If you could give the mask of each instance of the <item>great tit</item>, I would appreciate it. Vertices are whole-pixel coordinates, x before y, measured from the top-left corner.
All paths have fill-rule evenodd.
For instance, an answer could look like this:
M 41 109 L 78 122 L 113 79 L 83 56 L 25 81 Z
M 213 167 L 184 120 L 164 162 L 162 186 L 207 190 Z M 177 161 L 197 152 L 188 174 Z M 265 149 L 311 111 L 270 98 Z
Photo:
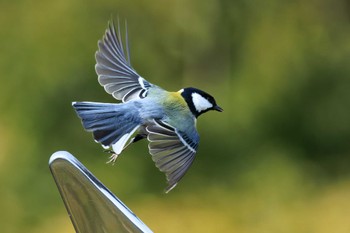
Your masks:
M 199 142 L 199 137 L 196 127 L 196 119 L 202 114 L 210 110 L 223 111 L 216 103 L 215 99 L 204 91 L 191 87 L 184 88 L 176 92 L 169 92 L 149 82 L 140 76 L 131 65 L 129 51 L 127 29 L 125 36 L 125 49 L 122 43 L 119 22 L 118 23 L 118 31 L 116 31 L 113 21 L 109 21 L 107 29 L 102 39 L 98 41 L 98 50 L 95 55 L 96 62 L 95 69 L 98 76 L 98 81 L 104 88 L 106 92 L 110 94 L 116 99 L 122 101 L 122 103 L 75 102 L 71 103 L 86 130 L 93 133 L 94 139 L 106 149 L 110 148 L 112 153 L 110 162 L 114 162 L 124 149 L 129 145 L 142 139 L 147 138 L 149 142 L 148 149 L 157 168 L 166 175 L 168 185 L 165 192 L 172 190 L 193 163 Z

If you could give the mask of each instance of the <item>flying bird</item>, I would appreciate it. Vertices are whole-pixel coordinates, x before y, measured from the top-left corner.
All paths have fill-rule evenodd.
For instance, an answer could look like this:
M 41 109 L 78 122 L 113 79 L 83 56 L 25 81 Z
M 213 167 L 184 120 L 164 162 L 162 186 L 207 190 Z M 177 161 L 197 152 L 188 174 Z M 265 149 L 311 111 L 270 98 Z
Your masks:
M 156 85 L 149 82 L 137 73 L 135 69 L 131 66 L 127 32 L 125 36 L 125 47 L 122 42 L 119 23 L 116 31 L 113 21 L 109 21 L 107 29 L 102 39 L 98 41 L 98 50 L 95 55 L 96 62 L 95 69 L 98 76 L 98 81 L 104 88 L 106 92 L 123 103 L 74 102 L 72 104 L 86 131 L 92 132 L 94 139 L 106 149 L 110 149 L 112 155 L 109 162 L 114 162 L 127 146 L 145 138 L 149 141 L 148 148 L 156 167 L 161 171 L 165 173 L 168 185 L 165 191 L 167 193 L 174 188 L 193 163 L 199 142 L 199 137 L 196 127 L 196 119 L 202 114 L 210 110 L 223 111 L 216 103 L 215 99 L 209 94 L 196 88 L 190 87 L 184 88 L 176 92 L 169 92 Z

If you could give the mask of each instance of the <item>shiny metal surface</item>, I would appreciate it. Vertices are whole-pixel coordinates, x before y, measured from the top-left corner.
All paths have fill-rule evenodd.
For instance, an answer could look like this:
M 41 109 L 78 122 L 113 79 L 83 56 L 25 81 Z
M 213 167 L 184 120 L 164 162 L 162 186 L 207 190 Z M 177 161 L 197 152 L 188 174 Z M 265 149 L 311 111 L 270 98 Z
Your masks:
M 53 154 L 49 161 L 49 166 L 74 227 L 77 233 L 88 233 L 133 232 L 152 232 L 139 218 L 112 193 L 82 164 L 70 153 L 64 151 L 60 151 Z

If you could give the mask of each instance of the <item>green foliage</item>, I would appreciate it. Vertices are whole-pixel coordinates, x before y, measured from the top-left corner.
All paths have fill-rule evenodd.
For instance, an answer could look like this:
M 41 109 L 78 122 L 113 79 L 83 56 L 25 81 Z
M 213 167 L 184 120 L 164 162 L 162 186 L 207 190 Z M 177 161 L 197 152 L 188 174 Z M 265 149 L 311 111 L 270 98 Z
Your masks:
M 328 202 L 350 193 L 344 184 L 348 182 L 350 159 L 350 67 L 347 62 L 350 55 L 350 34 L 349 7 L 347 1 L 223 1 L 176 0 L 165 3 L 161 1 L 60 1 L 34 1 L 19 0 L 0 2 L 0 68 L 1 72 L 0 99 L 0 194 L 0 225 L 3 232 L 45 232 L 47 221 L 61 218 L 63 206 L 47 165 L 49 155 L 58 150 L 66 150 L 72 153 L 125 202 L 140 213 L 145 222 L 162 232 L 171 232 L 165 225 L 176 226 L 176 221 L 186 223 L 191 232 L 203 232 L 202 219 L 206 220 L 208 229 L 215 229 L 215 221 L 221 223 L 221 231 L 256 232 L 263 228 L 270 232 L 281 232 L 281 222 L 292 225 L 294 219 L 297 223 L 291 232 L 301 232 L 301 216 L 306 218 L 313 214 L 327 220 Z M 94 69 L 94 54 L 111 15 L 128 21 L 132 65 L 144 78 L 169 90 L 177 90 L 185 86 L 195 86 L 213 94 L 225 111 L 221 113 L 211 112 L 199 118 L 198 124 L 201 140 L 197 158 L 192 168 L 174 191 L 165 197 L 161 192 L 165 185 L 164 176 L 155 167 L 148 154 L 146 141 L 135 144 L 122 155 L 114 166 L 104 164 L 108 157 L 83 129 L 71 106 L 71 102 L 81 100 L 108 102 L 116 101 L 99 86 Z M 168 215 L 168 209 L 176 209 L 175 203 L 181 203 L 184 212 L 173 212 L 163 225 L 157 225 L 158 216 Z M 306 232 L 324 232 L 311 218 Z M 350 227 L 347 219 L 340 218 L 333 225 L 345 224 L 344 231 Z M 338 209 L 334 209 L 334 220 L 344 213 Z M 298 216 L 299 205 L 310 207 L 301 209 L 305 213 Z M 346 198 L 339 198 L 338 205 L 344 205 Z M 272 220 L 279 216 L 280 223 Z

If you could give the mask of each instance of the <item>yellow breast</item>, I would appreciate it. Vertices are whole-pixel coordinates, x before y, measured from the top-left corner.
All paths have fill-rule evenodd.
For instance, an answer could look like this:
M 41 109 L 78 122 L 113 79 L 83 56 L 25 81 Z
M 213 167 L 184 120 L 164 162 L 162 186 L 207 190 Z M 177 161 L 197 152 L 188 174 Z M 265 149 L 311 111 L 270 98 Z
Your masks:
M 186 102 L 182 96 L 180 92 L 169 92 L 168 99 L 167 97 L 167 102 L 172 105 L 180 105 L 182 107 L 187 107 L 187 103 Z

